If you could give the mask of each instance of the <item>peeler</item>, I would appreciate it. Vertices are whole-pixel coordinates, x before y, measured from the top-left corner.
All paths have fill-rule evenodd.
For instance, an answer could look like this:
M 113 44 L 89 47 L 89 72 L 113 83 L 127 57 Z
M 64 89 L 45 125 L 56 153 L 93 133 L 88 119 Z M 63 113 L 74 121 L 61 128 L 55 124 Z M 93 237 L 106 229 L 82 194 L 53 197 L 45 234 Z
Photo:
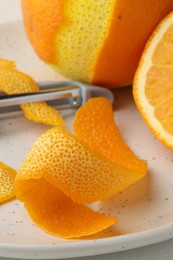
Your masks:
M 114 99 L 113 94 L 110 90 L 102 87 L 87 84 L 75 81 L 64 81 L 60 82 L 56 81 L 38 82 L 36 83 L 41 90 L 38 92 L 33 92 L 17 94 L 6 95 L 0 92 L 0 113 L 5 113 L 10 112 L 21 111 L 19 105 L 22 104 L 41 101 L 47 101 L 48 104 L 54 106 L 58 109 L 74 109 L 79 107 L 85 103 L 89 99 L 93 97 L 104 97 L 108 99 L 112 104 Z

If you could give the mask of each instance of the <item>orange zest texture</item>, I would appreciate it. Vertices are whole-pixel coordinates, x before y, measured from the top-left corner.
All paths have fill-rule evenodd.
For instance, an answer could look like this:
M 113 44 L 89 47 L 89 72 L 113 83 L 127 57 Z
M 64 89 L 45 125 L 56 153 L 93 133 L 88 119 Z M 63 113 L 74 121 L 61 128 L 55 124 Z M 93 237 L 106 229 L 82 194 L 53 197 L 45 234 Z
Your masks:
M 79 140 L 79 137 L 70 133 L 61 127 L 54 127 L 42 134 L 37 140 L 29 152 L 22 164 L 18 172 L 15 182 L 16 195 L 19 200 L 23 201 L 30 215 L 36 223 L 49 233 L 60 236 L 65 238 L 78 237 L 96 233 L 116 223 L 116 218 L 97 213 L 85 205 L 89 203 L 105 199 L 126 188 L 145 176 L 147 169 L 146 163 L 138 159 L 134 156 L 139 166 L 131 167 L 122 165 L 121 161 L 115 162 L 109 158 L 99 149 L 94 149 L 90 147 L 89 141 Z M 98 117 L 104 121 L 106 119 L 102 117 L 102 110 L 107 109 L 108 104 L 111 108 L 111 104 L 105 98 L 95 98 L 89 101 L 78 110 L 74 124 L 75 130 L 80 132 L 80 118 L 79 113 L 87 121 L 83 124 L 93 127 L 93 131 L 97 131 L 97 123 L 99 124 Z M 102 139 L 110 147 L 111 138 L 102 135 L 102 130 L 104 130 L 100 121 L 101 130 L 97 133 L 98 138 Z M 120 152 L 126 152 L 126 160 L 128 163 L 128 157 L 132 152 L 127 149 L 120 149 L 123 144 L 123 139 L 118 144 Z M 111 119 L 113 111 L 108 108 L 107 117 Z M 86 110 L 89 110 L 90 118 L 87 117 Z M 101 110 L 98 116 L 97 104 Z M 115 122 L 110 120 L 110 125 L 115 125 Z M 92 113 L 95 106 L 96 108 L 96 113 Z M 96 120 L 96 125 L 90 123 Z M 109 132 L 113 136 L 116 132 Z M 85 131 L 90 129 L 86 126 Z
M 12 199 L 15 198 L 14 186 L 14 182 L 16 174 L 16 171 L 2 162 L 0 162 L 0 204 Z
M 172 0 L 152 0 L 148 1 L 142 0 L 108 0 L 100 1 L 90 0 L 86 1 L 82 0 L 49 0 L 45 1 L 37 0 L 21 0 L 22 6 L 24 26 L 29 39 L 33 47 L 40 58 L 64 75 L 75 80 L 88 82 L 98 85 L 102 85 L 110 88 L 112 87 L 126 85 L 132 82 L 141 55 L 146 42 L 156 26 L 163 17 L 173 10 L 173 4 Z
M 0 59 L 0 90 L 8 95 L 11 94 L 15 94 L 32 92 L 39 91 L 39 88 L 31 77 L 17 70 L 16 67 L 15 62 L 6 60 Z M 57 110 L 50 106 L 48 106 L 44 101 L 42 102 L 37 102 L 25 104 L 20 105 L 20 106 L 24 113 L 27 118 L 36 122 L 44 123 L 50 125 L 56 126 L 57 125 L 63 126 L 64 124 L 62 117 L 58 114 Z
M 112 110 L 112 105 L 107 99 L 103 98 L 92 98 L 82 107 L 76 112 L 74 124 L 74 129 L 75 133 L 80 140 L 82 142 L 86 143 L 89 147 L 91 149 L 101 154 L 113 163 L 135 171 L 136 176 L 136 180 L 141 178 L 146 172 L 147 164 L 142 160 L 141 160 L 135 155 L 124 141 L 114 120 L 114 114 Z
M 173 44 L 172 40 L 173 36 L 173 11 L 166 17 L 165 17 L 155 30 L 147 43 L 140 61 L 139 66 L 136 72 L 133 85 L 133 93 L 135 101 L 140 112 L 143 118 L 148 126 L 156 137 L 164 144 L 173 150 L 173 89 L 172 85 L 173 79 Z
M 19 171 L 15 183 L 16 197 L 24 202 L 29 213 L 36 223 L 52 234 L 67 238 L 88 235 L 99 231 L 115 223 L 117 219 L 96 213 L 82 204 L 100 199 L 100 196 L 103 197 L 102 190 L 104 183 L 108 185 L 112 180 L 105 176 L 112 170 L 108 162 L 103 161 L 98 155 L 87 149 L 84 145 L 79 142 L 77 138 L 60 127 L 56 127 L 45 132 L 36 142 L 28 154 Z M 103 181 L 98 180 L 102 175 Z M 92 194 L 96 187 L 97 190 Z M 108 192 L 110 188 L 107 186 Z

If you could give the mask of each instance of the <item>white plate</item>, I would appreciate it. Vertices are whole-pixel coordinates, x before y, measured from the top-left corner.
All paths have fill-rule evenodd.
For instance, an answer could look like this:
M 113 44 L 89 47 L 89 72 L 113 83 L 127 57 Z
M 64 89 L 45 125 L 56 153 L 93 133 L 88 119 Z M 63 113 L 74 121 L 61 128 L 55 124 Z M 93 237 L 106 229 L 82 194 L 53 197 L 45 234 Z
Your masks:
M 131 93 L 131 88 L 115 90 L 115 117 L 124 138 L 131 148 L 139 157 L 148 161 L 149 167 L 149 174 L 142 180 L 136 184 L 110 199 L 93 205 L 94 208 L 104 213 L 116 215 L 119 220 L 118 224 L 94 236 L 91 236 L 84 240 L 64 240 L 46 233 L 41 230 L 32 222 L 22 204 L 16 200 L 11 201 L 0 206 L 0 256 L 5 257 L 43 259 L 55 259 L 100 254 L 125 250 L 150 244 L 165 240 L 173 237 L 173 175 L 172 171 L 173 167 L 173 152 L 166 148 L 155 139 L 146 126 L 140 116 L 135 106 Z M 14 22 L 16 23 L 0 24 L 0 57 L 17 61 L 18 68 L 34 77 L 37 80 L 53 80 L 58 79 L 62 80 L 63 78 L 38 59 L 27 40 L 21 22 Z M 22 116 L 14 117 L 0 118 L 0 160 L 9 165 L 17 169 L 34 141 L 48 126 L 34 123 L 29 121 Z M 70 130 L 73 119 L 73 115 L 66 115 L 65 120 Z

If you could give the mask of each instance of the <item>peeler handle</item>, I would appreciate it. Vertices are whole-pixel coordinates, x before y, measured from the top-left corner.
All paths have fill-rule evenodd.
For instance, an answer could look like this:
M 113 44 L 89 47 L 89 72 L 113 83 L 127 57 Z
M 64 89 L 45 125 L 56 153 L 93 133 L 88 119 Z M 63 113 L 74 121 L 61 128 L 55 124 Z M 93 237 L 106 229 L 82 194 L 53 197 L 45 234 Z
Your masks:
M 82 100 L 82 104 L 81 105 L 83 104 L 89 99 L 93 97 L 104 97 L 108 99 L 112 104 L 114 100 L 114 97 L 112 91 L 106 88 L 94 85 L 92 85 L 85 83 L 77 81 L 70 81 L 58 82 L 54 81 L 56 82 L 51 82 L 49 83 L 49 87 L 57 86 L 61 86 L 61 87 L 70 85 L 71 86 L 77 86 L 80 88 Z M 46 82 L 38 82 L 37 85 L 44 89 L 45 86 L 47 88 L 48 83 Z
M 34 92 L 17 94 L 7 95 L 0 95 L 0 103 L 1 113 L 4 111 L 15 111 L 19 109 L 18 105 L 26 103 L 42 101 L 57 101 L 53 104 L 59 107 L 57 109 L 77 108 L 85 103 L 89 99 L 93 97 L 104 97 L 108 99 L 112 104 L 114 99 L 113 93 L 108 89 L 102 87 L 86 84 L 81 82 L 73 81 L 69 81 L 59 82 L 55 81 L 53 82 L 37 82 L 37 84 L 40 88 L 41 92 Z M 61 96 L 66 95 L 67 96 Z

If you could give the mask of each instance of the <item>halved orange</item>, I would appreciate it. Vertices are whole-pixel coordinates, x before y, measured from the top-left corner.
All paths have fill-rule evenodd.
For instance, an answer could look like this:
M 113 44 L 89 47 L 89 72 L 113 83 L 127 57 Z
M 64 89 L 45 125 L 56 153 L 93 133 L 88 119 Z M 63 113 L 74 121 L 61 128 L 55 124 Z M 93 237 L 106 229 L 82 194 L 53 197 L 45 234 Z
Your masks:
M 133 93 L 135 101 L 140 112 L 143 118 L 155 136 L 164 144 L 173 150 L 173 11 L 168 16 L 164 18 L 153 33 L 146 46 L 140 61 L 139 66 L 136 72 L 133 85 Z

